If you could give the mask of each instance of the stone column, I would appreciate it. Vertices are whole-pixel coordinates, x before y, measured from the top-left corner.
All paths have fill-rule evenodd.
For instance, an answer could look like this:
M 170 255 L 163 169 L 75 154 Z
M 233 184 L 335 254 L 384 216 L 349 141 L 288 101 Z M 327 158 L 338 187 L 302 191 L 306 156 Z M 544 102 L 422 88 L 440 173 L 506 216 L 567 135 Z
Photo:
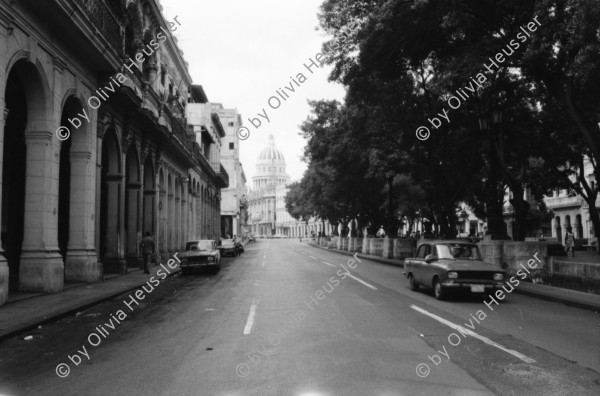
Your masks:
M 8 301 L 9 284 L 9 269 L 7 259 L 5 258 L 1 242 L 0 245 L 0 306 Z M 0 99 L 0 108 L 2 108 L 2 115 L 0 118 L 0 209 L 2 206 L 2 194 L 3 188 L 2 183 L 3 159 L 4 137 L 4 132 L 6 120 L 8 116 L 8 110 L 4 106 L 4 99 Z M 1 210 L 0 211 L 0 224 L 2 223 Z M 0 97 L 3 97 L 4 93 L 0 93 Z
M 64 280 L 64 264 L 57 245 L 58 218 L 58 181 L 59 167 L 58 144 L 52 131 L 26 131 L 27 154 L 26 165 L 27 173 L 25 185 L 24 237 L 20 262 L 19 289 L 23 291 L 38 292 L 57 292 L 63 290 Z
M 90 151 L 70 152 L 71 167 L 70 217 L 69 222 L 69 241 L 65 264 L 65 280 L 73 282 L 95 282 L 103 279 L 103 265 L 98 261 L 95 246 L 95 224 L 97 220 L 95 216 L 96 205 L 95 198 L 96 176 L 94 148 Z

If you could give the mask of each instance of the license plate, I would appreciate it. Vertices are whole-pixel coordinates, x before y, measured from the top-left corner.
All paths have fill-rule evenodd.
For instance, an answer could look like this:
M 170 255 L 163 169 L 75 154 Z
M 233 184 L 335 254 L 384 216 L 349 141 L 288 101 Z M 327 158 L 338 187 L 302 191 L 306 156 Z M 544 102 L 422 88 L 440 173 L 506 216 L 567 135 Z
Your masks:
M 471 292 L 476 293 L 483 293 L 485 290 L 484 285 L 471 285 Z

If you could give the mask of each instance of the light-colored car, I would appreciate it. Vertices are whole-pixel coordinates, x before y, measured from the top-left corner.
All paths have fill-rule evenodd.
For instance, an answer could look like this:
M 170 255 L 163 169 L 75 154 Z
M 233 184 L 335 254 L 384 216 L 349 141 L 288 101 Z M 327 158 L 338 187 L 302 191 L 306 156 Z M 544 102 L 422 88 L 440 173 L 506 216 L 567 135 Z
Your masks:
M 506 272 L 498 266 L 484 262 L 477 245 L 468 242 L 457 240 L 431 240 L 419 244 L 415 257 L 406 259 L 404 265 L 404 274 L 409 280 L 411 289 L 416 291 L 421 286 L 434 289 L 434 294 L 437 299 L 444 299 L 450 290 L 463 290 L 475 293 L 484 293 L 500 289 L 506 277 Z
M 191 271 L 205 268 L 210 269 L 215 273 L 220 270 L 221 256 L 214 240 L 195 240 L 186 242 L 186 250 L 179 255 L 181 269 L 183 274 L 191 273 Z
M 239 255 L 240 253 L 238 248 L 235 243 L 236 242 L 232 239 L 222 239 L 220 244 L 218 248 L 221 254 L 221 256 L 231 256 L 235 257 Z

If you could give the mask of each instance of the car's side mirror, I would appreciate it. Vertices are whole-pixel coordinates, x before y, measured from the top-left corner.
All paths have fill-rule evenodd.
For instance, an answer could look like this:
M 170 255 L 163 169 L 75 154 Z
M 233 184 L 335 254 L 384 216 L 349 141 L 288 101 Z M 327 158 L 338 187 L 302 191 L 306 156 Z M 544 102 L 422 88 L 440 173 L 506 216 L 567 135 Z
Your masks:
M 425 261 L 426 263 L 430 263 L 434 261 L 435 260 L 436 260 L 435 256 L 434 256 L 430 254 L 428 254 L 427 256 L 426 254 Z

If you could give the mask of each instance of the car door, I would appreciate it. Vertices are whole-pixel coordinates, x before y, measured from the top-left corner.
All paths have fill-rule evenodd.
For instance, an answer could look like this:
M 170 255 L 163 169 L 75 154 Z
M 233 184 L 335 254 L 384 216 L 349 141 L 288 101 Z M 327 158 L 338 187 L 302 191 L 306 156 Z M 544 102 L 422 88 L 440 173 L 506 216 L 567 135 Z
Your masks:
M 431 246 L 428 244 L 423 244 L 418 247 L 416 260 L 414 260 L 414 266 L 415 268 L 413 274 L 417 283 L 425 285 L 430 284 L 427 280 L 427 273 L 429 264 L 425 263 L 425 258 L 431 251 Z

